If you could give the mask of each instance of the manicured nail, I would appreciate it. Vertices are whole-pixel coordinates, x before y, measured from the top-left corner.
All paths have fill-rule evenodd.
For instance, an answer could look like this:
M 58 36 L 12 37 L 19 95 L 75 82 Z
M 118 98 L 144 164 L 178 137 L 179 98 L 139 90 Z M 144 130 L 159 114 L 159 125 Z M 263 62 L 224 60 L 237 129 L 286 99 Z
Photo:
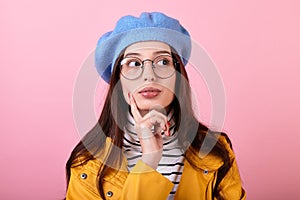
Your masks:
M 169 136 L 169 131 L 166 131 L 165 134 L 167 136 Z
M 163 129 L 163 131 L 166 131 L 167 129 L 166 124 Z

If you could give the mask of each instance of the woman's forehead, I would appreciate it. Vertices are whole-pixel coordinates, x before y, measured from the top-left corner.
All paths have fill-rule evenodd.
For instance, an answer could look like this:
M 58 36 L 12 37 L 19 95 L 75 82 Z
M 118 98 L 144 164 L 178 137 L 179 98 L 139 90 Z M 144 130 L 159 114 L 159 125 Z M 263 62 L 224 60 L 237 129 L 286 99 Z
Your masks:
M 169 45 L 165 43 L 157 41 L 144 41 L 146 42 L 141 42 L 135 43 L 129 46 L 125 49 L 125 55 L 129 53 L 141 53 L 146 52 L 144 53 L 159 52 L 171 52 L 171 49 Z

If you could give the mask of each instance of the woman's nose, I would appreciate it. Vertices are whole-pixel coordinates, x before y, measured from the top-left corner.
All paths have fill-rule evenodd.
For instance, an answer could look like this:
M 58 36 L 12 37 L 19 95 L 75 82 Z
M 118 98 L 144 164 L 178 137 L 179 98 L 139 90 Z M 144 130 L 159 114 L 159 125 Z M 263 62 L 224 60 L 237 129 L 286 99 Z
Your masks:
M 142 77 L 144 81 L 152 81 L 156 80 L 156 78 L 155 74 L 153 70 L 153 66 L 152 62 L 144 62 L 144 68 L 143 75 Z

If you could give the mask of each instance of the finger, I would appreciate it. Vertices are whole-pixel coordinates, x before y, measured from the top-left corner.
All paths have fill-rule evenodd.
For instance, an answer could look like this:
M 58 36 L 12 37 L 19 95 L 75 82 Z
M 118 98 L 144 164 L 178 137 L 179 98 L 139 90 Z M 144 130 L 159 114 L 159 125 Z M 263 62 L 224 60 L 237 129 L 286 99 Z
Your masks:
M 137 132 L 141 134 L 139 135 L 147 136 L 147 137 L 152 135 L 152 136 L 158 133 L 161 133 L 165 126 L 165 122 L 163 118 L 160 116 L 159 115 L 150 117 L 152 116 L 146 115 L 148 116 L 143 116 L 145 117 L 141 120 L 139 125 L 137 126 L 136 127 L 138 131 Z
M 136 121 L 140 121 L 142 118 L 142 116 L 141 116 L 136 104 L 136 102 L 133 96 L 133 94 L 132 96 L 129 92 L 128 94 L 130 102 L 131 110 L 133 116 L 135 120 Z
M 167 121 L 166 128 L 165 132 L 166 136 L 170 136 L 170 123 L 168 122 Z
M 164 131 L 168 130 L 166 122 L 165 116 L 157 112 L 153 112 L 146 115 L 145 114 L 144 120 L 146 120 L 149 127 L 153 127 L 153 132 L 157 133 L 161 133 L 163 129 L 163 131 Z
M 164 128 L 165 126 L 168 131 L 169 127 L 169 123 L 166 115 L 162 114 L 162 113 L 155 110 L 151 110 L 149 113 L 150 117 L 154 119 L 156 119 L 158 117 L 162 119 L 163 119 L 163 123 L 160 125 L 162 125 L 162 129 L 166 129 Z
M 168 120 L 167 116 L 166 116 L 160 112 L 159 112 L 155 110 L 154 110 L 149 114 L 153 122 L 154 121 L 159 117 L 160 118 L 164 121 L 160 122 L 160 129 L 161 127 L 160 131 L 162 131 L 163 130 L 166 136 L 170 136 L 170 125 L 171 125 L 169 121 Z M 158 130 L 157 133 L 159 132 Z

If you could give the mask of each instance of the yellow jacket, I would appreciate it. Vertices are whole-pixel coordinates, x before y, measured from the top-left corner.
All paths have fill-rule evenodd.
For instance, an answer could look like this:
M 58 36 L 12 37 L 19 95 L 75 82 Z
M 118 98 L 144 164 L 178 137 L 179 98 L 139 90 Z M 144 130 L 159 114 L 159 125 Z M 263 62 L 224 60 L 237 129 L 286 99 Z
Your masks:
M 130 172 L 122 170 L 112 172 L 107 175 L 103 185 L 107 200 L 166 200 L 174 184 L 158 172 L 147 165 L 140 160 Z M 175 195 L 175 200 L 213 200 L 212 194 L 217 175 L 217 170 L 222 166 L 223 162 L 220 158 L 209 154 L 203 158 L 199 157 L 197 152 L 190 148 L 186 151 L 186 156 L 192 159 L 194 167 L 186 160 L 184 162 L 184 167 L 180 183 Z M 101 198 L 97 189 L 97 175 L 100 165 L 98 160 L 90 160 L 85 164 L 71 168 L 71 174 L 66 197 L 67 200 L 100 200 Z M 231 168 L 219 185 L 221 197 L 226 200 L 235 200 L 246 199 L 245 191 L 243 190 L 239 173 L 232 149 L 227 145 L 231 157 L 234 161 Z M 112 141 L 108 138 L 106 141 L 106 147 L 103 156 L 107 152 Z M 122 169 L 126 169 L 126 162 L 123 162 Z M 225 141 L 222 135 L 220 139 Z

